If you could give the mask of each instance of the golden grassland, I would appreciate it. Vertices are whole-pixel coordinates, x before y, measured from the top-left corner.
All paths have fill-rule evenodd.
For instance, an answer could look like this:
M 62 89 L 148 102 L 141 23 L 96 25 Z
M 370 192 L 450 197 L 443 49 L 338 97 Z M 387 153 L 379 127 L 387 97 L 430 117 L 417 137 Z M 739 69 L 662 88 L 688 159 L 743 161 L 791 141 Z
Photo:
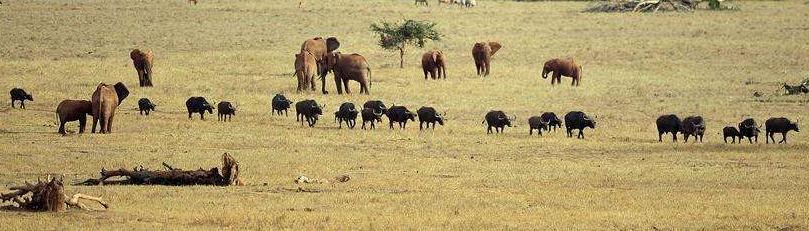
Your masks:
M 482 1 L 473 9 L 444 6 L 414 6 L 412 1 L 305 0 L 301 9 L 297 1 L 202 1 L 194 7 L 183 1 L 68 1 L 9 1 L 0 8 L 0 89 L 22 87 L 35 95 L 25 111 L 0 105 L 0 183 L 4 188 L 51 173 L 62 173 L 70 183 L 97 176 L 101 168 L 159 167 L 163 161 L 183 169 L 220 166 L 219 154 L 227 151 L 240 160 L 247 187 L 68 186 L 67 192 L 102 196 L 114 206 L 109 211 L 54 214 L 0 210 L 0 229 L 182 229 L 205 230 L 234 229 L 695 229 L 809 229 L 809 138 L 803 133 L 790 133 L 789 145 L 765 145 L 763 135 L 759 144 L 726 145 L 721 141 L 720 128 L 754 116 L 759 122 L 776 115 L 806 122 L 809 96 L 781 96 L 780 84 L 809 78 L 809 8 L 801 1 L 735 2 L 741 11 L 643 14 L 598 14 L 580 13 L 592 3 Z M 327 82 L 332 94 L 294 93 L 293 61 L 302 41 L 313 36 L 337 36 L 342 43 L 340 52 L 364 54 L 373 68 L 371 95 L 337 95 L 331 76 Z M 86 134 L 57 135 L 54 109 L 61 99 L 88 99 L 98 82 L 120 82 L 128 83 L 133 94 L 119 107 L 112 135 Z M 426 104 L 448 113 L 447 126 L 420 133 L 416 122 L 404 130 L 388 130 L 385 124 L 375 131 L 338 129 L 331 115 L 342 101 L 361 103 L 372 98 L 414 109 Z M 398 54 L 381 50 L 368 26 L 374 21 L 412 19 L 435 21 L 444 37 L 442 42 L 429 42 L 424 49 L 410 48 L 404 69 L 398 69 Z M 527 117 L 551 110 L 562 116 L 573 109 L 599 116 L 596 130 L 586 130 L 587 140 L 570 139 L 561 130 L 541 137 L 528 137 Z M 704 143 L 658 143 L 654 119 L 668 113 L 705 116 L 709 130 Z M 329 108 L 315 128 L 303 127 L 291 117 L 270 116 L 269 99 L 280 91 L 295 101 L 312 98 Z M 203 96 L 214 102 L 226 100 L 239 104 L 239 112 L 230 123 L 186 118 L 184 102 L 189 96 Z M 567 55 L 583 63 L 584 75 L 581 88 L 569 87 L 570 79 L 554 87 L 540 77 L 542 61 Z M 155 52 L 155 88 L 140 88 L 128 54 L 132 48 L 146 48 Z M 420 53 L 430 48 L 443 49 L 449 60 L 447 80 L 424 81 L 419 66 Z M 473 42 L 500 41 L 505 47 L 495 55 L 490 77 L 476 77 L 470 52 Z M 500 135 L 486 135 L 482 115 L 496 108 L 518 117 L 517 125 Z M 291 180 L 301 174 L 322 179 L 348 173 L 353 180 L 342 184 L 296 185 Z M 160 106 L 149 117 L 137 115 L 136 101 L 145 96 Z M 77 132 L 77 123 L 70 123 L 67 130 Z M 294 192 L 299 187 L 318 193 Z

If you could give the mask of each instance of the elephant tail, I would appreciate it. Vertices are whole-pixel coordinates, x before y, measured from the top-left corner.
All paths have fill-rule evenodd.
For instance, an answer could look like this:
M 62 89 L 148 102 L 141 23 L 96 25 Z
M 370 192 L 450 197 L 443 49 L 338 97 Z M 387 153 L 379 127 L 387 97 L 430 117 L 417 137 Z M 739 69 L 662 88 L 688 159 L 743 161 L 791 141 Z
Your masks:
M 104 121 L 104 110 L 106 101 L 104 96 L 103 98 L 103 94 L 102 93 L 99 98 L 99 104 L 98 115 L 98 119 L 100 119 L 100 121 Z M 102 130 L 103 128 L 105 126 L 102 126 Z
M 368 79 L 369 87 L 372 86 L 371 75 L 371 71 L 370 67 L 366 67 L 366 68 L 368 72 Z

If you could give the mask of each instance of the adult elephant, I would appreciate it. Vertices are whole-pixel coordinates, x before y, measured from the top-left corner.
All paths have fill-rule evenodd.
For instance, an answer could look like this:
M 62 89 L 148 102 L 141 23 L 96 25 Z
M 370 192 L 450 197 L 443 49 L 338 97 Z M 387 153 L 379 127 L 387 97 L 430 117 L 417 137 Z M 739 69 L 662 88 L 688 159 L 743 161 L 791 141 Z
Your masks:
M 334 52 L 328 56 L 327 61 L 328 68 L 334 72 L 336 86 L 338 94 L 342 94 L 341 81 L 344 86 L 347 94 L 351 94 L 348 84 L 348 80 L 354 80 L 360 83 L 360 93 L 370 94 L 368 88 L 370 84 L 371 71 L 366 59 L 362 55 L 356 54 L 342 54 L 339 52 Z
M 571 58 L 557 58 L 546 61 L 544 65 L 542 74 L 542 78 L 545 79 L 549 73 L 553 72 L 552 79 L 552 86 L 557 82 L 561 84 L 561 76 L 571 77 L 572 79 L 571 85 L 579 86 L 580 80 L 582 76 L 582 70 L 581 66 Z
M 130 58 L 132 59 L 133 63 L 138 75 L 140 87 L 153 87 L 152 80 L 153 75 L 152 70 L 152 66 L 153 56 L 152 52 L 148 51 L 144 51 L 137 49 L 135 49 L 130 52 Z
M 97 125 L 100 121 L 100 133 L 112 133 L 112 126 L 115 110 L 120 103 L 129 95 L 129 91 L 123 83 L 119 82 L 112 87 L 104 83 L 100 83 L 91 98 L 92 108 L 93 124 L 91 132 L 94 133 Z
M 317 72 L 322 80 L 322 94 L 329 94 L 325 87 L 326 78 L 325 77 L 328 73 L 327 57 L 335 50 L 339 48 L 340 44 L 336 37 L 331 37 L 324 39 L 321 37 L 314 37 L 316 38 L 309 39 L 304 42 L 301 47 L 301 52 L 307 51 L 313 55 L 317 63 Z
M 297 92 L 300 92 L 310 87 L 313 92 L 316 88 L 315 81 L 315 77 L 317 73 L 317 65 L 316 61 L 314 57 L 310 52 L 306 51 L 302 51 L 300 54 L 296 54 L 295 67 L 295 74 L 298 80 Z
M 431 79 L 436 79 L 436 75 L 439 80 L 443 74 L 443 78 L 446 78 L 445 63 L 445 58 L 442 52 L 437 50 L 433 50 L 427 52 L 423 54 L 422 61 L 422 67 L 424 75 L 425 80 L 427 79 L 427 75 L 429 72 Z
M 503 46 L 497 42 L 489 42 L 487 43 L 482 42 L 474 44 L 472 51 L 472 55 L 474 59 L 478 76 L 488 76 L 490 72 L 490 65 L 491 57 Z

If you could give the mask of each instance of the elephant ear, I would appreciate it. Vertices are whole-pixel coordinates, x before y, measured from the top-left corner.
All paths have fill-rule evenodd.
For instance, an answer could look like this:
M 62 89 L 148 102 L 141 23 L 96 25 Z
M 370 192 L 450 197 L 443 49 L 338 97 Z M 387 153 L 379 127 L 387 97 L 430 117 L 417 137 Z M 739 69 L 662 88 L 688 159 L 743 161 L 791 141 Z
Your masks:
M 489 42 L 489 45 L 491 49 L 491 55 L 493 55 L 503 46 L 500 43 L 496 42 Z
M 124 99 L 128 97 L 130 93 L 128 89 L 122 82 L 118 82 L 118 83 L 114 85 L 114 88 L 116 93 L 118 97 L 118 105 L 120 105 L 123 101 Z
M 130 58 L 134 60 L 138 59 L 141 56 L 140 51 L 141 50 L 135 49 L 130 52 Z
M 339 48 L 340 44 L 340 43 L 337 38 L 333 37 L 329 37 L 326 41 L 327 51 L 330 52 L 331 52 Z

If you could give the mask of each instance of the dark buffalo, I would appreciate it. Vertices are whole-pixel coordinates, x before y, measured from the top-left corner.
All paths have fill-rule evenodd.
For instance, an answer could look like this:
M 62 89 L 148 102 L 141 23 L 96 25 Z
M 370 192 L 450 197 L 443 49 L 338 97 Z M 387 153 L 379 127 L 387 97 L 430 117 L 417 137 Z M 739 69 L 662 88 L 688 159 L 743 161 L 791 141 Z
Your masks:
M 381 120 L 383 113 L 380 111 L 375 110 L 370 108 L 364 108 L 361 110 L 361 114 L 363 122 L 362 129 L 364 130 L 366 127 L 366 122 L 370 122 L 370 129 L 375 129 L 375 123 L 377 122 L 381 122 Z
M 375 110 L 376 111 L 380 111 L 384 114 L 386 114 L 388 109 L 387 108 L 383 102 L 378 100 L 372 100 L 364 103 L 363 108 L 370 108 Z
M 492 134 L 492 127 L 494 127 L 497 133 L 502 133 L 505 126 L 511 127 L 512 126 L 511 122 L 514 118 L 508 118 L 506 114 L 502 111 L 496 110 L 492 110 L 485 115 L 485 120 L 481 123 L 487 123 L 487 134 Z
M 770 118 L 765 122 L 767 143 L 769 143 L 770 138 L 775 144 L 774 133 L 782 133 L 782 140 L 777 143 L 784 143 L 787 141 L 786 138 L 787 132 L 793 130 L 799 133 L 799 127 L 797 122 L 792 122 L 786 118 L 781 117 L 777 118 Z
M 533 116 L 528 119 L 529 127 L 529 135 L 533 135 L 533 130 L 537 130 L 538 134 L 542 137 L 542 130 L 549 130 L 550 123 L 542 118 L 541 116 Z
M 189 119 L 190 119 L 192 114 L 195 113 L 199 113 L 200 115 L 201 120 L 204 120 L 204 117 L 205 111 L 209 111 L 207 112 L 212 115 L 214 107 L 209 103 L 208 103 L 206 99 L 202 97 L 191 97 L 186 101 L 186 105 Z
M 288 116 L 288 110 L 293 102 L 289 100 L 282 94 L 277 94 L 273 97 L 271 105 L 272 109 L 272 113 L 275 114 L 279 115 L 284 114 Z
M 340 106 L 338 111 L 334 113 L 335 117 L 335 121 L 339 123 L 340 129 L 342 126 L 342 122 L 345 122 L 347 126 L 352 129 L 355 127 L 356 121 L 357 116 L 359 113 L 353 103 L 345 102 Z
M 706 128 L 704 119 L 700 116 L 690 116 L 683 119 L 682 124 L 682 128 L 681 132 L 684 136 L 684 142 L 687 142 L 689 136 L 694 136 L 694 141 L 696 142 L 698 137 L 701 143 Z
M 577 129 L 580 130 L 576 138 L 584 139 L 583 128 L 590 127 L 591 129 L 595 129 L 596 122 L 590 118 L 584 113 L 580 111 L 571 111 L 565 115 L 564 119 L 566 131 L 567 131 L 568 137 L 572 137 L 572 130 Z
M 311 100 L 306 100 L 296 103 L 296 121 L 301 121 L 302 126 L 304 118 L 310 127 L 312 127 L 316 124 L 319 115 L 322 115 L 322 106 L 318 105 L 316 101 L 309 99 Z
M 659 135 L 659 142 L 662 142 L 662 135 L 666 133 L 671 133 L 673 137 L 673 141 L 677 142 L 677 133 L 681 131 L 682 127 L 681 121 L 678 116 L 671 114 L 673 115 L 664 115 L 659 117 L 656 121 L 657 128 Z
M 142 98 L 138 101 L 138 105 L 140 113 L 142 116 L 145 112 L 145 115 L 149 115 L 151 110 L 152 111 L 155 110 L 155 109 L 157 105 L 153 104 L 148 98 Z
M 389 125 L 390 129 L 394 129 L 393 128 L 394 121 L 399 124 L 400 129 L 404 129 L 406 126 L 407 120 L 415 121 L 415 113 L 411 112 L 404 106 L 396 106 L 394 105 L 389 108 L 386 113 L 385 113 L 389 120 Z
M 232 121 L 232 116 L 235 115 L 236 109 L 230 102 L 226 101 L 222 101 L 217 105 L 218 109 L 218 120 L 221 121 Z
M 741 135 L 748 138 L 749 143 L 753 144 L 753 139 L 751 138 L 755 138 L 755 142 L 757 143 L 758 136 L 759 136 L 761 125 L 757 125 L 757 124 L 753 118 L 749 118 L 739 123 L 738 128 L 739 131 Z
M 723 128 L 723 138 L 725 143 L 727 143 L 727 139 L 728 137 L 732 137 L 732 143 L 736 143 L 736 138 L 738 137 L 740 144 L 743 137 L 743 136 L 741 132 L 734 127 L 730 126 L 727 126 Z
M 429 129 L 431 125 L 434 130 L 436 122 L 443 127 L 444 123 L 444 118 L 446 113 L 442 114 L 438 114 L 434 108 L 430 107 L 422 107 L 416 111 L 419 119 L 420 125 L 420 130 L 423 130 L 423 124 L 426 123 Z
M 562 121 L 558 118 L 556 114 L 552 112 L 545 112 L 541 114 L 541 118 L 543 122 L 544 121 L 548 122 L 548 127 L 545 129 L 549 131 L 552 127 L 553 129 L 554 133 L 557 127 L 562 127 Z
M 13 109 L 15 106 L 14 102 L 17 101 L 21 101 L 20 105 L 22 109 L 25 109 L 25 100 L 34 101 L 32 95 L 19 88 L 14 88 L 10 91 L 11 101 L 11 105 Z

